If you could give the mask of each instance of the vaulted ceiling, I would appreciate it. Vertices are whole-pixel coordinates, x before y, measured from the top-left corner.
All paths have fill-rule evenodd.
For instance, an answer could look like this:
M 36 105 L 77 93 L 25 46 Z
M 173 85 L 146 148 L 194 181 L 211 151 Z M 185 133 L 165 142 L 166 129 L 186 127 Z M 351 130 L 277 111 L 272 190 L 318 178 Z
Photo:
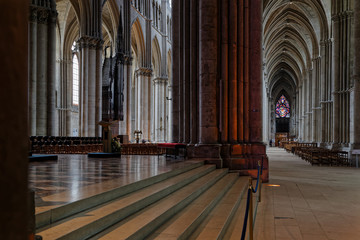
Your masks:
M 290 96 L 294 96 L 296 92 L 297 87 L 301 85 L 307 71 L 312 69 L 312 60 L 320 56 L 320 43 L 330 38 L 330 32 L 329 28 L 331 21 L 331 0 L 264 0 L 263 24 L 264 71 L 265 79 L 265 85 L 267 89 L 268 97 L 273 98 L 273 101 L 277 101 L 276 97 L 280 92 L 285 91 Z

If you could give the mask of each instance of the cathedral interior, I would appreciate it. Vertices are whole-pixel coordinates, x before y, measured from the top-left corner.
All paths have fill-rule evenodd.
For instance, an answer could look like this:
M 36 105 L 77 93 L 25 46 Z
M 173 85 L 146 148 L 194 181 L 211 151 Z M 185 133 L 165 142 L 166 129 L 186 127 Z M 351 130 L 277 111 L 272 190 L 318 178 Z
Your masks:
M 0 138 L 0 185 L 4 192 L 1 197 L 0 234 L 2 239 L 75 239 L 240 239 L 245 212 L 249 212 L 246 202 L 246 192 L 254 192 L 256 218 L 245 230 L 246 237 L 254 233 L 255 239 L 360 239 L 358 223 L 360 219 L 358 159 L 360 154 L 360 19 L 360 2 L 355 0 L 183 0 L 29 0 L 27 4 L 20 0 L 0 2 L 1 55 L 0 64 L 1 87 Z M 260 182 L 258 194 L 251 185 Z

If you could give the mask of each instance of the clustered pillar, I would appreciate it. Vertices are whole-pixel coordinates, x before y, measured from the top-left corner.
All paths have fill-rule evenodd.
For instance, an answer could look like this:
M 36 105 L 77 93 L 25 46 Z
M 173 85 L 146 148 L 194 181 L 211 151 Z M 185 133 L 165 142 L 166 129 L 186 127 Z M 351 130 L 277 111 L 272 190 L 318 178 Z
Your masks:
M 352 137 L 353 149 L 360 149 L 360 92 L 360 1 L 354 1 L 354 55 L 355 53 L 354 60 L 354 68 L 353 77 L 354 85 L 352 105 L 353 110 L 352 111 L 353 122 L 352 131 Z
M 352 22 L 353 12 L 351 11 L 349 1 L 347 0 L 335 6 L 334 6 L 332 14 L 334 46 L 333 47 L 333 68 L 332 72 L 333 82 L 333 113 L 332 117 L 333 121 L 333 149 L 343 147 L 350 143 L 350 111 L 349 107 L 350 99 L 351 77 L 352 73 L 350 72 L 351 66 L 351 58 L 349 54 L 351 46 Z
M 80 93 L 80 122 L 81 136 L 87 137 L 88 136 L 100 136 L 101 127 L 97 124 L 101 121 L 101 105 L 102 93 L 101 91 L 102 87 L 101 62 L 101 52 L 103 41 L 99 38 L 87 36 L 83 36 L 78 41 L 81 63 L 80 70 L 80 84 L 81 88 Z
M 56 47 L 56 19 L 57 15 L 55 2 L 52 0 L 42 1 L 32 0 L 30 6 L 30 22 L 29 26 L 30 40 L 29 50 L 30 48 L 29 91 L 29 127 L 30 135 L 57 135 L 56 120 L 56 101 L 55 97 L 56 59 L 55 55 Z
M 262 63 L 261 59 L 262 13 L 262 2 L 258 0 L 227 1 L 207 0 L 194 1 L 187 0 L 173 2 L 173 82 L 173 120 L 174 124 L 173 141 L 188 144 L 188 157 L 193 158 L 201 158 L 220 167 L 227 167 L 238 170 L 245 175 L 255 175 L 258 160 L 264 159 L 265 166 L 264 179 L 267 180 L 267 161 L 264 144 L 262 142 Z

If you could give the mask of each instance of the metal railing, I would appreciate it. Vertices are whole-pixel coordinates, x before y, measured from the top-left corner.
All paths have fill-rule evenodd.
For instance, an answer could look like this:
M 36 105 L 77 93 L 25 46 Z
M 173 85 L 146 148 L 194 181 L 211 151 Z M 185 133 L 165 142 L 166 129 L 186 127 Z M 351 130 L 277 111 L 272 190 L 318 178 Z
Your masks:
M 249 181 L 249 186 L 248 191 L 246 208 L 243 227 L 242 231 L 241 240 L 245 240 L 247 225 L 248 221 L 249 223 L 249 240 L 253 240 L 253 228 L 254 224 L 253 209 L 253 198 L 252 194 L 258 193 L 257 192 L 259 186 L 258 202 L 261 202 L 261 190 L 262 182 L 261 178 L 263 169 L 263 157 L 260 164 L 260 160 L 258 163 L 258 167 L 257 178 L 256 187 L 254 188 L 252 184 L 252 179 L 250 176 Z

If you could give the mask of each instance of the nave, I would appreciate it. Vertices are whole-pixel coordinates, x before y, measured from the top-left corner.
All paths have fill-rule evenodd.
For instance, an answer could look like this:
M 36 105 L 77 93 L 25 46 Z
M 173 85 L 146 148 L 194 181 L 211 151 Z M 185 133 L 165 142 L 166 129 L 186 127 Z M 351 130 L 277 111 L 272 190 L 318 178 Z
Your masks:
M 287 240 L 291 239 L 302 240 L 349 240 L 360 239 L 360 228 L 358 223 L 360 222 L 360 208 L 358 204 L 360 197 L 360 193 L 358 187 L 360 180 L 359 169 L 346 167 L 313 166 L 299 157 L 287 152 L 281 148 L 273 147 L 267 149 L 267 154 L 269 158 L 270 170 L 270 180 L 268 184 L 263 184 L 262 201 L 259 205 L 256 219 L 254 237 L 259 240 Z

